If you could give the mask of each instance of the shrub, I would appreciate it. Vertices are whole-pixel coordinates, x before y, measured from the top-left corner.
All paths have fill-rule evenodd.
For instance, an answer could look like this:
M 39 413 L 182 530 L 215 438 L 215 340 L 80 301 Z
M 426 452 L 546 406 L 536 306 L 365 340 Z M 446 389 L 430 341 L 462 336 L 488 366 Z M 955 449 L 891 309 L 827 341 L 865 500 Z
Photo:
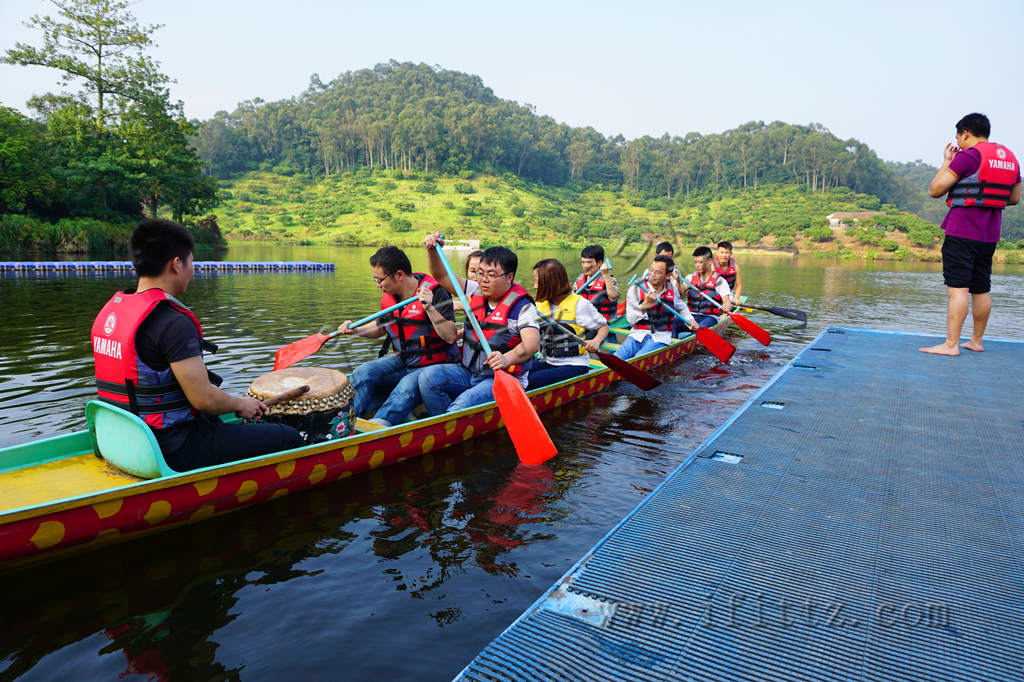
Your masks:
M 393 216 L 387 209 L 383 208 L 377 208 L 376 213 L 377 217 L 382 220 L 388 220 Z
M 461 179 L 468 180 L 472 179 L 474 176 L 474 171 L 469 169 L 459 170 L 458 175 Z
M 415 191 L 422 194 L 434 194 L 438 193 L 438 189 L 435 183 L 431 182 L 421 182 L 416 185 Z
M 410 212 L 415 210 L 415 204 L 411 202 L 395 202 L 394 206 L 398 210 L 402 212 Z
M 894 240 L 890 239 L 883 239 L 878 245 L 887 252 L 895 252 L 900 248 L 898 243 Z
M 834 233 L 830 227 L 816 226 L 803 230 L 803 236 L 816 242 L 827 242 L 834 239 Z
M 526 210 L 522 204 L 516 204 L 510 207 L 510 212 L 513 216 L 521 218 L 525 214 Z
M 791 249 L 794 245 L 794 239 L 790 236 L 780 236 L 775 238 L 774 244 L 775 248 L 782 249 Z
M 458 182 L 454 184 L 454 189 L 457 193 L 464 194 L 471 194 L 476 192 L 472 184 L 468 182 Z
M 409 232 L 412 228 L 412 223 L 408 220 L 398 217 L 390 219 L 390 225 L 393 230 L 397 232 Z

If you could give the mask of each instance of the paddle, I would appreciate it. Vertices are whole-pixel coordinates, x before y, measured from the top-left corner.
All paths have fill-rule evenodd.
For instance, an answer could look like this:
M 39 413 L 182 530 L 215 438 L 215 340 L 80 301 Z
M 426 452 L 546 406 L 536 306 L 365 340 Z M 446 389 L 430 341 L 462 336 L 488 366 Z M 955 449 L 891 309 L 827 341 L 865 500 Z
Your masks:
M 525 464 L 531 465 L 543 463 L 555 455 L 557 451 L 532 404 L 519 381 L 505 371 L 495 371 L 492 390 L 495 401 L 520 460 Z M 486 356 L 490 355 L 491 348 L 483 333 L 466 296 L 442 248 L 436 248 L 435 251 L 446 273 L 466 312 L 466 316 Z M 439 241 L 443 241 L 442 235 Z
M 599 350 L 595 353 L 603 364 L 614 371 L 625 379 L 643 390 L 649 390 L 661 384 L 661 382 L 637 367 L 624 360 L 613 355 Z M 538 314 L 544 321 L 555 329 L 572 338 L 586 347 L 586 340 L 568 330 L 538 310 Z
M 278 349 L 275 356 L 274 371 L 288 367 L 318 351 L 326 341 L 340 334 L 340 331 L 335 331 L 328 334 L 318 333 L 304 338 Z M 413 296 L 369 316 L 350 324 L 349 329 L 363 325 L 418 300 L 418 296 Z
M 733 345 L 723 338 L 712 329 L 705 327 L 698 327 L 695 333 L 698 342 L 713 354 L 722 362 L 728 363 L 736 349 Z M 686 318 L 671 305 L 667 305 L 659 298 L 659 303 L 677 317 L 687 323 Z M 629 283 L 630 285 L 635 284 L 646 293 L 647 291 L 634 274 Z
M 778 316 L 807 323 L 807 313 L 801 310 L 777 307 L 760 306 L 746 302 L 740 304 L 742 307 L 765 311 Z
M 590 286 L 597 278 L 603 274 L 602 270 L 599 268 L 580 288 L 575 291 L 576 294 L 580 294 L 583 290 Z M 611 271 L 613 268 L 609 259 L 604 262 L 608 265 L 608 271 Z
M 729 315 L 738 326 L 749 334 L 763 345 L 768 346 L 771 342 L 771 338 L 767 331 L 741 314 L 729 312 L 722 310 L 724 314 Z M 683 279 L 689 288 L 694 290 L 717 307 L 721 303 L 711 298 L 709 295 L 699 289 L 690 282 L 688 277 L 684 277 Z

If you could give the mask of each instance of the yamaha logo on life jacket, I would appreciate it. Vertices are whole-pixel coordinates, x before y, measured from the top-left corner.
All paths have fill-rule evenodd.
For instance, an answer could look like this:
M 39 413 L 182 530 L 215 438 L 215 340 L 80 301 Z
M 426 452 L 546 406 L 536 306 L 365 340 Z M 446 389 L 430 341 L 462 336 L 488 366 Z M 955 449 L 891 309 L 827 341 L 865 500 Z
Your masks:
M 117 318 L 116 314 L 112 311 L 107 317 L 104 323 L 104 333 L 109 336 L 116 328 Z
M 1017 160 L 1012 151 L 996 143 L 988 142 L 980 142 L 971 148 L 977 150 L 981 157 L 977 171 L 957 181 L 947 195 L 947 206 L 954 207 L 976 206 L 1003 210 L 1019 177 Z

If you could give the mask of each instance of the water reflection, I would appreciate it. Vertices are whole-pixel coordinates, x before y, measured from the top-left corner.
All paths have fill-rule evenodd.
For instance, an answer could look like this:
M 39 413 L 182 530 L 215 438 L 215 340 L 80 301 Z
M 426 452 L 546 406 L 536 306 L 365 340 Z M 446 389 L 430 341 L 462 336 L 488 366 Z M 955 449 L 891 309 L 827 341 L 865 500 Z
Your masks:
M 942 333 L 945 300 L 937 265 L 892 265 L 745 257 L 741 260 L 748 292 L 759 303 L 807 310 L 809 325 L 760 313 L 749 314 L 775 338 L 766 349 L 736 330 L 728 337 L 739 348 L 728 367 L 702 352 L 658 373 L 663 385 L 646 394 L 628 383 L 545 414 L 544 421 L 561 453 L 543 467 L 520 468 L 506 435 L 492 434 L 451 449 L 178 530 L 0 576 L 5 626 L 0 630 L 0 678 L 293 679 L 359 679 L 451 677 L 633 507 L 767 379 L 827 324 Z M 93 392 L 88 332 L 95 314 L 115 288 L 131 284 L 125 276 L 30 277 L 0 275 L 0 304 L 9 316 L 0 330 L 0 446 L 83 428 L 82 408 Z M 335 273 L 220 274 L 197 277 L 183 298 L 197 313 L 209 337 L 223 348 L 209 363 L 238 392 L 271 367 L 275 349 L 330 324 L 371 313 L 380 300 L 365 263 L 373 249 L 290 248 L 283 251 L 254 246 L 228 254 L 234 260 L 330 260 L 339 266 Z M 1022 338 L 1024 270 L 1003 268 L 993 278 L 992 336 Z M 333 343 L 305 363 L 347 370 L 377 355 L 378 342 L 355 338 Z M 531 264 L 547 253 L 522 252 L 521 263 Z M 418 268 L 425 264 L 418 251 L 410 251 Z M 575 264 L 576 252 L 555 254 Z

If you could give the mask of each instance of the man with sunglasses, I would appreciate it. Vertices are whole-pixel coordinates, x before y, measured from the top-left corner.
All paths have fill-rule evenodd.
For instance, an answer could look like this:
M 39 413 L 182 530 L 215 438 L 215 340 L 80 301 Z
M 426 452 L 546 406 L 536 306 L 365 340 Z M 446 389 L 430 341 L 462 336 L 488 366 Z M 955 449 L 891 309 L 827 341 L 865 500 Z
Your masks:
M 407 255 L 396 246 L 384 246 L 371 256 L 370 262 L 373 279 L 382 292 L 381 310 L 416 295 L 420 299 L 380 319 L 377 325 L 350 328 L 351 320 L 344 321 L 337 329 L 343 334 L 353 334 L 367 338 L 377 338 L 387 335 L 389 343 L 394 352 L 359 366 L 351 373 L 350 380 L 355 391 L 354 404 L 355 415 L 362 416 L 373 407 L 374 395 L 391 391 L 371 421 L 386 426 L 405 422 L 410 412 L 421 400 L 418 387 L 418 375 L 425 369 L 438 364 L 454 362 L 457 356 L 455 315 L 450 294 L 431 276 L 413 272 Z
M 450 281 L 436 252 L 440 235 L 436 233 L 426 236 L 424 243 L 427 250 L 431 273 L 441 286 L 454 294 L 457 287 L 463 287 L 472 309 L 466 313 L 475 315 L 492 351 L 486 358 L 470 324 L 465 326 L 461 360 L 459 364 L 436 365 L 425 369 L 419 374 L 419 389 L 424 405 L 432 416 L 484 403 L 493 399 L 493 377 L 495 371 L 506 371 L 516 377 L 523 387 L 527 387 L 530 364 L 540 345 L 540 336 L 537 312 L 533 300 L 523 287 L 514 282 L 519 258 L 506 247 L 493 247 L 485 250 L 481 257 L 476 283 L 457 276 L 457 282 Z

